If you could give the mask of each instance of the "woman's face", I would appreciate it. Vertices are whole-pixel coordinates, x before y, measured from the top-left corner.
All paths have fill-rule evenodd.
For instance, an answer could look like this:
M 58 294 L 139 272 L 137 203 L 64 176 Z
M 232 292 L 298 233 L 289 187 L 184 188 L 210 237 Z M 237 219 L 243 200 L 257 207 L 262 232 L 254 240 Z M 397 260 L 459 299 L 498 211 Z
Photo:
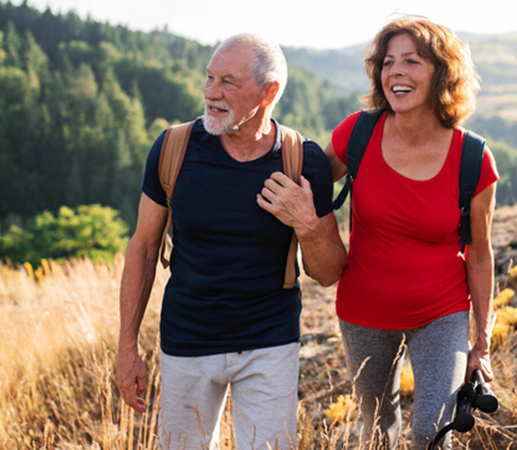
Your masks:
M 384 94 L 392 109 L 396 113 L 402 113 L 432 110 L 430 99 L 432 78 L 434 73 L 434 66 L 429 60 L 422 57 L 418 54 L 416 46 L 411 36 L 405 33 L 392 37 L 388 43 L 382 71 L 382 83 Z

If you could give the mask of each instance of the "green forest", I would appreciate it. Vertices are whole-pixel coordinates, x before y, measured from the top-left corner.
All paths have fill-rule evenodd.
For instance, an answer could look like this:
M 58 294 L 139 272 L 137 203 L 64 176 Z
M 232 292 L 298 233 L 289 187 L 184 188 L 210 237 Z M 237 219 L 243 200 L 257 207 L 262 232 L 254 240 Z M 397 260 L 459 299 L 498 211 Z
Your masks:
M 55 14 L 49 9 L 40 12 L 26 2 L 18 6 L 0 0 L 0 211 L 0 238 L 15 226 L 19 229 L 26 228 L 45 212 L 57 215 L 61 207 L 77 208 L 81 205 L 100 205 L 113 208 L 131 232 L 135 225 L 141 179 L 147 153 L 153 141 L 169 124 L 193 119 L 202 114 L 205 67 L 214 49 L 171 33 L 166 29 L 145 33 L 88 19 L 84 20 L 74 13 Z M 289 65 L 289 80 L 285 93 L 275 110 L 274 116 L 286 125 L 293 127 L 325 146 L 333 128 L 347 115 L 359 108 L 356 94 L 339 92 L 329 81 L 302 68 Z M 491 143 L 503 178 L 498 195 L 498 203 L 513 203 L 516 199 L 512 186 L 517 186 L 517 123 L 497 119 L 481 119 L 471 122 L 477 133 L 496 138 Z

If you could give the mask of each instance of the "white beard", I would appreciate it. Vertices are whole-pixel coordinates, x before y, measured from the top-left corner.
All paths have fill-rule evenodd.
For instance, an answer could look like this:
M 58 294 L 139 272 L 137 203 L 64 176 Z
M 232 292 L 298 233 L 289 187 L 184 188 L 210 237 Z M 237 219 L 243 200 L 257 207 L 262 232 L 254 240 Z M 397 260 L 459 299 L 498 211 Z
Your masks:
M 223 102 L 209 102 L 210 106 L 216 107 L 227 110 L 229 114 L 223 119 L 218 119 L 212 116 L 207 113 L 208 104 L 205 103 L 204 117 L 203 119 L 205 130 L 212 135 L 219 136 L 223 134 L 233 132 L 238 130 L 239 128 L 234 119 L 234 113 L 232 108 L 227 104 Z

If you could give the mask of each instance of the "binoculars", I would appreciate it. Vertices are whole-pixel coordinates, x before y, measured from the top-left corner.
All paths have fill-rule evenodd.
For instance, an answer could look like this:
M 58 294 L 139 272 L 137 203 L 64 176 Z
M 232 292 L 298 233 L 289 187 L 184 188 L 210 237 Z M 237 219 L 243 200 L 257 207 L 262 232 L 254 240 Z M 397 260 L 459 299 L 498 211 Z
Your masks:
M 498 408 L 499 404 L 490 387 L 484 380 L 480 370 L 475 370 L 473 376 L 472 382 L 467 383 L 462 387 L 458 393 L 457 408 L 455 417 L 453 423 L 455 431 L 464 432 L 471 430 L 474 425 L 474 418 L 471 413 L 475 408 L 486 413 L 494 413 Z
M 498 409 L 499 404 L 491 389 L 489 384 L 485 382 L 480 370 L 475 370 L 473 374 L 472 381 L 464 384 L 458 393 L 456 412 L 453 422 L 441 429 L 426 450 L 432 450 L 440 441 L 447 432 L 453 430 L 463 433 L 472 429 L 476 421 L 471 413 L 476 409 L 486 413 L 493 413 Z

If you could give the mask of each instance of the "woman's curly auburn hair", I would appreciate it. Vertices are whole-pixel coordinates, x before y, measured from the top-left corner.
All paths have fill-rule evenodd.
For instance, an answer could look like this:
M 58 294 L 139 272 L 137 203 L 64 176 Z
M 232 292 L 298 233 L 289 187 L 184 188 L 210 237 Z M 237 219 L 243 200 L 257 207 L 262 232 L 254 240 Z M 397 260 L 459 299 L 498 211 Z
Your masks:
M 474 112 L 476 103 L 476 96 L 480 88 L 478 75 L 475 70 L 468 45 L 463 42 L 450 30 L 444 26 L 438 25 L 423 17 L 413 16 L 404 16 L 386 25 L 375 37 L 369 48 L 369 54 L 365 60 L 365 69 L 372 86 L 372 91 L 361 100 L 367 107 L 392 111 L 383 91 L 381 77 L 388 44 L 391 38 L 404 33 L 408 34 L 414 41 L 419 55 L 431 61 L 435 68 L 431 85 L 432 94 L 431 99 L 435 113 L 444 126 L 451 128 L 459 126 Z

